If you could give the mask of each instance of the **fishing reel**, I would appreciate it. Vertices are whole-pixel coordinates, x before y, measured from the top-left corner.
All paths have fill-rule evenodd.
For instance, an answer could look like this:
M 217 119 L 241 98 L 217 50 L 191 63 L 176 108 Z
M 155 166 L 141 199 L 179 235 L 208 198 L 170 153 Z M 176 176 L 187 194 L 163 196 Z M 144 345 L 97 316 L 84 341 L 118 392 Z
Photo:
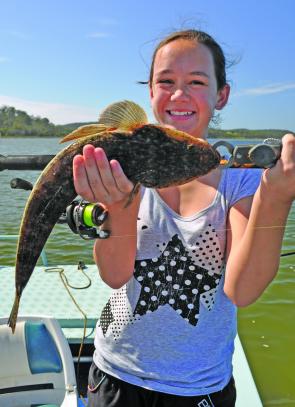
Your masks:
M 66 210 L 60 217 L 57 223 L 62 224 L 67 223 L 72 231 L 76 234 L 79 234 L 84 240 L 97 239 L 107 239 L 110 235 L 110 231 L 100 229 L 101 226 L 107 218 L 108 214 L 107 210 L 102 205 L 90 203 L 82 200 L 74 200 L 71 204 L 67 206 Z M 15 178 L 10 181 L 11 188 L 15 189 L 32 190 L 33 186 L 30 182 L 20 178 Z
M 65 212 L 60 219 L 58 223 L 67 223 L 72 231 L 77 234 L 85 240 L 98 239 L 107 239 L 110 235 L 110 231 L 101 229 L 100 227 L 104 222 L 107 218 L 108 214 L 107 210 L 100 204 L 95 204 L 84 201 L 75 200 L 69 205 L 68 205 Z

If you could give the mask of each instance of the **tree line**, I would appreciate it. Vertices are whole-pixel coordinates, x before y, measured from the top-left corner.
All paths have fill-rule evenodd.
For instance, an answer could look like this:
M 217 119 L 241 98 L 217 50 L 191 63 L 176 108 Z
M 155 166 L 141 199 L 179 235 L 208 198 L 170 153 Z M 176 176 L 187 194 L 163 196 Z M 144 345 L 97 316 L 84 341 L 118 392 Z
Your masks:
M 62 125 L 56 125 L 52 123 L 46 118 L 32 116 L 21 110 L 18 110 L 10 106 L 4 106 L 0 108 L 0 137 L 62 137 L 85 123 L 73 123 Z
M 10 106 L 4 106 L 0 108 L 0 137 L 62 137 L 69 133 L 78 127 L 89 123 L 71 123 L 63 125 L 56 125 L 52 123 L 46 118 L 31 116 L 24 111 L 18 110 Z M 261 130 L 238 129 L 228 130 L 223 130 L 214 127 L 209 129 L 209 138 L 216 138 L 220 139 L 225 138 L 252 138 L 261 139 L 273 137 L 274 138 L 280 138 L 288 131 L 284 130 L 271 129 Z

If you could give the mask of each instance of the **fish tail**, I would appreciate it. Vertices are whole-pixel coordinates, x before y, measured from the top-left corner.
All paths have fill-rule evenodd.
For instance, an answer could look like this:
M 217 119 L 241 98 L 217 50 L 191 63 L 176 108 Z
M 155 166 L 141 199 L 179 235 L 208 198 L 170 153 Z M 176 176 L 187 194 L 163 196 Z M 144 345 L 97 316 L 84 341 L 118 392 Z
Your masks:
M 14 303 L 8 320 L 8 324 L 11 329 L 13 334 L 15 331 L 16 324 L 19 307 L 20 299 L 20 295 L 17 293 L 16 292 Z

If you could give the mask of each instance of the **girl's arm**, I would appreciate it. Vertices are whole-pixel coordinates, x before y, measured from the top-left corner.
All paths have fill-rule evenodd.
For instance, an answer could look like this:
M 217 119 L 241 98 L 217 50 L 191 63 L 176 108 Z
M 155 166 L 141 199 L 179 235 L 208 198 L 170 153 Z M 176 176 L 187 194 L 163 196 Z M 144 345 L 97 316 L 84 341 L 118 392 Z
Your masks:
M 140 199 L 139 193 L 135 196 L 130 206 L 124 207 L 133 188 L 133 184 L 125 176 L 118 162 L 114 160 L 108 162 L 106 155 L 102 149 L 88 145 L 83 148 L 83 155 L 78 155 L 74 158 L 73 167 L 74 182 L 76 191 L 82 198 L 90 202 L 98 202 L 106 206 L 108 211 L 108 217 L 103 226 L 111 231 L 111 238 L 103 239 L 96 239 L 94 246 L 94 258 L 99 270 L 101 277 L 107 284 L 113 288 L 119 288 L 129 280 L 133 274 L 135 257 L 136 253 L 137 231 L 136 225 Z
M 227 245 L 227 255 L 228 259 L 226 270 L 224 290 L 230 299 L 238 306 L 245 306 L 254 302 L 262 293 L 275 276 L 279 267 L 280 255 L 285 226 L 292 202 L 295 197 L 295 138 L 291 133 L 283 137 L 283 147 L 281 157 L 275 167 L 264 172 L 260 185 L 253 198 L 244 198 L 230 209 L 228 220 Z
M 100 275 L 104 282 L 111 287 L 116 289 L 122 287 L 133 275 L 136 252 L 137 234 L 137 216 L 138 212 L 140 195 L 138 193 L 132 203 L 126 208 L 124 207 L 126 200 L 108 207 L 109 216 L 102 227 L 111 231 L 111 236 L 107 239 L 96 239 L 93 251 L 95 261 L 99 269 Z

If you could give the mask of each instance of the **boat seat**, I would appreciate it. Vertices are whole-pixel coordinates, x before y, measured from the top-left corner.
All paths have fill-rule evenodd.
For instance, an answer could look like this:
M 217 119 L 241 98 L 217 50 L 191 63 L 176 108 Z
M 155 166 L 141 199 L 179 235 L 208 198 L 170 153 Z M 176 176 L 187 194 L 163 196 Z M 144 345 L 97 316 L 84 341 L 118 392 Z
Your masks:
M 11 407 L 34 407 L 48 405 L 62 407 L 78 407 L 78 398 L 74 366 L 71 352 L 69 346 L 57 321 L 50 317 L 33 316 L 28 317 L 19 317 L 16 326 L 14 335 L 7 324 L 7 318 L 0 318 L 0 406 Z

